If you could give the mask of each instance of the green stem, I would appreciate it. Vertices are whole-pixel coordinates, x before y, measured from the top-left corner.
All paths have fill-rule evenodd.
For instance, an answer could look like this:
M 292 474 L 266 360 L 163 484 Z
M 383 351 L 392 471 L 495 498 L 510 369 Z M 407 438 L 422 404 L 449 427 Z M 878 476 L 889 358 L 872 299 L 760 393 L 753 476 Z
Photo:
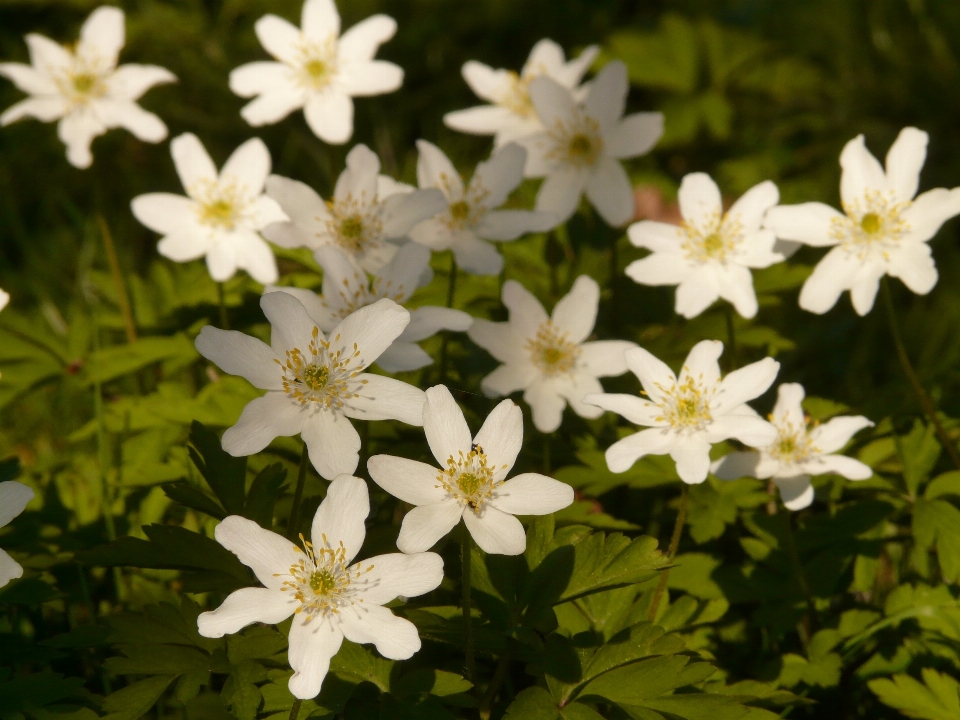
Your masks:
M 673 558 L 677 551 L 685 522 L 689 493 L 688 487 L 684 482 L 682 489 L 679 508 L 667 554 L 667 558 Z M 655 621 L 659 604 L 666 589 L 670 570 L 669 568 L 662 571 L 652 600 L 647 619 L 651 622 Z
M 296 699 L 293 704 L 290 711 L 289 720 L 297 720 L 299 712 L 301 707 L 302 701 L 301 699 Z
M 499 660 L 487 689 L 480 700 L 479 707 L 479 713 L 481 720 L 489 720 L 492 713 L 492 705 L 503 682 L 507 675 L 512 658 L 513 652 L 511 647 Z
M 446 307 L 452 308 L 454 304 L 456 286 L 457 272 L 456 260 L 451 252 L 450 267 L 448 275 L 448 289 L 447 294 Z M 445 383 L 447 377 L 449 332 L 444 332 L 442 340 L 439 374 L 439 383 Z
M 810 621 L 815 630 L 820 626 L 819 618 L 814 597 L 806 578 L 797 546 L 792 525 L 792 513 L 783 507 L 780 512 L 783 519 L 785 546 L 795 573 L 797 584 L 806 601 L 810 616 Z
M 938 437 L 956 467 L 960 470 L 960 453 L 957 449 L 956 445 L 940 422 L 935 405 L 922 386 L 910 360 L 900 333 L 888 279 L 885 275 L 881 281 L 881 290 L 888 321 L 899 361 L 906 376 L 925 413 L 933 424 Z
M 220 322 L 221 329 L 226 330 L 230 330 L 228 310 L 225 299 L 225 291 L 223 282 L 217 282 Z
M 472 682 L 474 675 L 474 653 L 471 617 L 471 561 L 472 539 L 468 529 L 464 524 L 461 537 L 462 541 L 461 551 L 462 571 L 461 583 L 462 589 L 462 612 L 464 628 L 465 646 L 465 661 L 466 679 Z
M 310 461 L 306 443 L 304 442 L 302 450 L 297 482 L 287 528 L 287 534 L 289 539 L 293 541 L 297 540 L 297 530 L 299 522 L 299 510 L 302 498 L 305 481 Z
M 128 343 L 134 343 L 137 339 L 137 332 L 131 304 L 118 259 L 113 238 L 105 219 L 102 214 L 97 213 L 97 222 L 102 236 L 110 270 L 117 294 L 118 304 L 123 318 L 125 331 Z

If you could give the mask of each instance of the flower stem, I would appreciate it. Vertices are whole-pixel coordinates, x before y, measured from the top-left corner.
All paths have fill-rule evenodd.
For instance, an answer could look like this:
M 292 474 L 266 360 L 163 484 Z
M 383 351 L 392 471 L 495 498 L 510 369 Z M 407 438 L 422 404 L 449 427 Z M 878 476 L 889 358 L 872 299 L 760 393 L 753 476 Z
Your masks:
M 302 450 L 297 483 L 295 490 L 294 497 L 288 522 L 287 531 L 288 538 L 295 541 L 297 537 L 297 531 L 299 520 L 299 510 L 302 498 L 305 481 L 310 460 L 306 443 L 304 442 Z
M 492 705 L 503 682 L 506 676 L 512 661 L 513 650 L 512 647 L 500 658 L 490 682 L 479 703 L 479 713 L 481 720 L 489 720 L 492 713 Z
M 450 269 L 448 275 L 448 285 L 446 307 L 452 308 L 454 304 L 457 274 L 457 269 L 455 256 L 451 252 L 450 265 Z M 441 351 L 439 374 L 439 381 L 441 384 L 445 382 L 447 377 L 449 332 L 444 332 L 442 340 Z
M 468 529 L 464 523 L 461 539 L 462 544 L 461 549 L 462 572 L 461 576 L 462 598 L 462 612 L 464 628 L 465 646 L 465 663 L 466 679 L 472 682 L 474 675 L 474 653 L 471 617 L 471 561 L 472 539 Z
M 97 222 L 102 236 L 110 270 L 117 294 L 118 304 L 123 318 L 125 331 L 128 343 L 134 343 L 137 339 L 137 332 L 128 292 L 124 282 L 115 247 L 114 241 L 108 225 L 102 214 L 97 213 Z
M 225 300 L 225 291 L 223 282 L 217 282 L 218 292 L 219 310 L 221 330 L 230 330 L 228 311 Z
M 289 720 L 297 720 L 298 715 L 301 707 L 302 701 L 301 699 L 296 699 L 293 704 L 290 711 Z
M 688 487 L 684 482 L 682 489 L 679 508 L 667 554 L 668 558 L 673 558 L 677 551 L 680 539 L 685 522 L 689 493 Z M 670 569 L 668 568 L 662 571 L 652 600 L 647 619 L 651 622 L 655 622 L 658 607 L 667 585 Z
M 810 621 L 814 628 L 819 627 L 819 620 L 814 597 L 806 578 L 793 531 L 791 512 L 783 507 L 780 512 L 783 519 L 785 546 L 795 573 L 797 584 L 806 601 L 810 616 Z
M 960 453 L 957 449 L 956 445 L 940 422 L 933 402 L 922 386 L 911 363 L 902 339 L 900 333 L 888 280 L 885 275 L 881 281 L 881 288 L 888 321 L 899 361 L 906 376 L 925 413 L 933 424 L 938 437 L 956 467 L 960 470 Z

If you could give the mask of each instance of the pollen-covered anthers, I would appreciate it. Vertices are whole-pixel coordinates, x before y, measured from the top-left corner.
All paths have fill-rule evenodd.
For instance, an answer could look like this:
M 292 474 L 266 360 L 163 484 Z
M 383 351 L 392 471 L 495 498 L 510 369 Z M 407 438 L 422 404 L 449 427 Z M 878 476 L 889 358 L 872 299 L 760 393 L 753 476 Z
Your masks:
M 498 470 L 506 470 L 505 465 L 500 468 L 488 466 L 488 459 L 481 446 L 475 444 L 467 454 L 459 450 L 457 457 L 449 456 L 446 469 L 439 472 L 438 479 L 439 486 L 463 504 L 479 514 L 496 489 L 503 482 L 494 480 Z
M 514 71 L 508 71 L 507 75 L 508 81 L 508 86 L 502 96 L 497 100 L 497 104 L 524 118 L 536 118 L 536 112 L 529 94 L 529 87 L 532 80 L 536 77 L 538 73 L 526 73 L 522 76 Z
M 342 199 L 327 202 L 331 217 L 326 220 L 326 232 L 335 239 L 336 244 L 352 256 L 365 254 L 371 245 L 381 241 L 383 232 L 382 207 L 375 199 L 368 200 L 365 193 L 361 193 L 359 198 L 349 195 Z
M 294 546 L 299 556 L 297 562 L 291 566 L 288 573 L 289 579 L 283 582 L 280 589 L 284 592 L 291 592 L 300 604 L 295 612 L 307 614 L 306 624 L 318 616 L 337 615 L 343 607 L 364 601 L 358 596 L 356 583 L 366 573 L 373 569 L 373 565 L 363 568 L 358 565 L 347 567 L 346 549 L 341 541 L 336 548 L 331 548 L 325 535 L 321 535 L 324 546 L 318 547 L 299 535 L 303 548 Z
M 275 360 L 283 369 L 282 383 L 285 393 L 302 404 L 316 403 L 327 409 L 342 409 L 345 400 L 360 396 L 355 390 L 367 381 L 355 379 L 365 368 L 358 345 L 354 343 L 352 353 L 345 355 L 343 348 L 330 352 L 331 341 L 321 339 L 318 328 L 314 326 L 307 354 L 297 348 L 286 351 L 286 363 Z M 337 334 L 332 343 L 338 343 L 341 337 Z
M 738 216 L 723 216 L 718 212 L 713 212 L 700 226 L 686 221 L 681 226 L 681 246 L 687 258 L 695 262 L 724 262 L 728 256 L 734 252 L 742 240 L 743 228 Z
M 873 255 L 879 254 L 885 259 L 889 259 L 889 251 L 893 249 L 899 240 L 911 230 L 910 225 L 903 219 L 902 214 L 910 205 L 910 201 L 898 202 L 891 191 L 886 193 L 876 190 L 868 190 L 860 201 L 842 205 L 847 217 L 835 217 L 831 224 L 830 235 L 849 252 L 854 254 L 861 260 Z
M 65 46 L 66 51 L 71 55 L 72 62 L 64 69 L 57 72 L 54 76 L 54 81 L 62 96 L 74 107 L 85 104 L 91 100 L 102 96 L 107 92 L 106 77 L 111 71 L 110 63 L 105 59 L 88 52 L 83 54 L 77 53 L 69 46 Z
M 475 181 L 458 201 L 451 202 L 446 213 L 441 216 L 441 221 L 451 230 L 460 230 L 476 224 L 488 211 L 485 201 L 490 194 L 488 190 Z M 441 182 L 447 186 L 446 178 L 442 177 Z M 447 190 L 448 197 L 454 194 Z
M 376 277 L 368 284 L 366 275 L 355 271 L 353 285 L 348 278 L 343 278 L 342 287 L 336 290 L 339 300 L 334 304 L 329 303 L 325 298 L 321 297 L 321 304 L 329 310 L 333 318 L 341 320 L 354 312 L 383 298 L 388 298 L 401 305 L 408 296 L 402 284 L 394 285 L 391 280 L 384 281 L 382 277 Z
M 569 340 L 568 333 L 559 329 L 549 320 L 541 324 L 535 336 L 526 341 L 525 348 L 530 352 L 533 363 L 542 373 L 548 376 L 553 376 L 572 373 L 575 368 L 580 352 L 579 345 Z
M 197 202 L 196 209 L 199 222 L 203 225 L 229 231 L 233 230 L 237 225 L 247 218 L 249 211 L 249 202 L 243 188 L 232 182 L 223 183 L 208 180 L 199 182 L 188 189 L 188 194 Z
M 337 71 L 337 42 L 333 36 L 323 41 L 319 42 L 303 38 L 297 47 L 295 64 L 300 69 L 296 79 L 302 87 L 311 90 L 320 90 L 329 85 Z
M 552 127 L 547 130 L 547 134 L 553 145 L 545 156 L 564 164 L 580 168 L 594 165 L 604 148 L 604 142 L 600 132 L 599 124 L 593 118 L 586 116 L 580 116 L 569 124 L 561 120 L 557 120 Z
M 685 431 L 696 431 L 701 430 L 712 421 L 710 402 L 715 390 L 699 382 L 693 376 L 687 376 L 682 383 L 675 383 L 670 387 L 656 386 L 666 397 L 658 404 L 663 414 L 656 418 L 656 422 L 667 422 L 674 430 Z
M 808 433 L 809 421 L 802 427 L 796 427 L 788 421 L 778 422 L 772 414 L 767 417 L 778 431 L 778 436 L 775 442 L 767 450 L 768 454 L 783 463 L 798 463 L 813 456 L 820 454 L 820 450 L 814 446 L 811 438 Z M 814 421 L 813 426 L 817 426 Z

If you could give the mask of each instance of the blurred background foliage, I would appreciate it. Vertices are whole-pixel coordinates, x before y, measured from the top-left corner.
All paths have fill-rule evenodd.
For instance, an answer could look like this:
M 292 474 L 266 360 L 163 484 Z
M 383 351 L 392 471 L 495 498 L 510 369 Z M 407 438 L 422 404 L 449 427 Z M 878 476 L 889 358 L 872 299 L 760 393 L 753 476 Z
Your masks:
M 193 703 L 195 717 L 251 717 L 235 687 L 261 688 L 260 716 L 283 711 L 283 681 L 238 670 L 246 659 L 272 657 L 284 643 L 271 635 L 261 656 L 230 649 L 224 704 L 205 711 L 190 692 L 210 675 L 178 675 L 104 703 L 122 675 L 152 675 L 119 664 L 99 666 L 124 619 L 118 610 L 144 608 L 161 625 L 189 628 L 194 605 L 182 604 L 176 621 L 160 617 L 184 589 L 218 593 L 228 585 L 189 585 L 186 564 L 156 562 L 121 571 L 119 556 L 73 554 L 126 535 L 161 543 L 142 528 L 152 523 L 209 533 L 217 515 L 197 508 L 206 489 L 185 445 L 194 419 L 221 431 L 256 393 L 242 380 L 220 377 L 199 359 L 191 341 L 203 323 L 218 321 L 217 290 L 201 263 L 176 265 L 157 256 L 156 237 L 133 219 L 128 202 L 145 191 L 181 192 L 166 143 L 149 146 L 118 130 L 94 141 L 95 166 L 83 173 L 68 166 L 53 127 L 28 120 L 0 130 L 0 284 L 14 299 L 0 318 L 0 457 L 18 457 L 23 476 L 43 497 L 1 538 L 27 568 L 27 576 L 0 593 L 6 614 L 0 640 L 0 717 L 44 717 L 31 690 L 6 679 L 54 670 L 69 676 L 40 686 L 51 704 L 66 698 L 120 720 L 164 694 Z M 932 136 L 920 188 L 960 185 L 960 4 L 930 0 L 485 0 L 468 4 L 443 0 L 353 0 L 340 6 L 345 28 L 378 11 L 396 17 L 400 31 L 378 54 L 405 68 L 400 92 L 356 101 L 356 132 L 350 146 L 330 148 L 315 140 L 298 112 L 275 126 L 251 130 L 238 115 L 243 102 L 226 87 L 231 68 L 265 57 L 251 26 L 268 11 L 299 21 L 300 0 L 125 1 L 128 42 L 121 61 L 163 65 L 180 81 L 148 92 L 141 104 L 166 120 L 171 133 L 196 132 L 219 165 L 245 138 L 260 135 L 272 151 L 275 172 L 307 182 L 328 196 L 352 143 L 364 142 L 380 155 L 386 173 L 414 183 L 417 138 L 435 141 L 465 173 L 490 153 L 490 140 L 453 133 L 441 124 L 444 113 L 479 103 L 459 75 L 465 60 L 519 70 L 536 40 L 551 37 L 572 53 L 594 43 L 629 66 L 632 110 L 661 110 L 667 133 L 653 152 L 628 167 L 638 188 L 638 216 L 670 218 L 679 180 L 686 172 L 709 171 L 731 199 L 766 178 L 777 182 L 784 202 L 819 200 L 838 206 L 839 154 L 844 143 L 861 132 L 880 158 L 903 126 L 916 125 Z M 951 472 L 901 373 L 880 310 L 858 319 L 846 299 L 822 318 L 798 310 L 796 292 L 822 251 L 806 248 L 784 264 L 754 274 L 762 310 L 754 321 L 735 320 L 737 365 L 773 353 L 783 365 L 779 380 L 804 383 L 815 419 L 849 409 L 879 422 L 852 450 L 878 473 L 856 487 L 830 475 L 817 481 L 818 503 L 801 515 L 796 542 L 811 581 L 812 602 L 790 578 L 787 541 L 764 484 L 747 480 L 694 487 L 681 556 L 659 621 L 722 670 L 698 690 L 766 698 L 774 714 L 817 717 L 960 717 L 960 613 L 956 583 L 960 575 L 960 475 Z M 675 366 L 698 339 L 729 337 L 722 307 L 686 322 L 673 314 L 673 289 L 637 287 L 621 271 L 640 252 L 585 210 L 555 237 L 532 237 L 504 246 L 508 278 L 520 279 L 550 307 L 580 273 L 590 273 L 604 288 L 597 335 L 634 339 Z M 624 476 L 607 473 L 600 450 L 618 436 L 616 417 L 586 422 L 569 413 L 547 449 L 531 426 L 519 469 L 551 467 L 581 495 L 556 521 L 667 539 L 675 512 L 677 483 L 671 463 L 647 458 Z M 927 298 L 893 286 L 905 340 L 923 382 L 948 418 L 960 417 L 960 223 L 950 222 L 932 243 L 941 281 Z M 26 32 L 68 41 L 98 0 L 0 0 L 0 59 L 26 62 Z M 643 614 L 649 582 L 558 606 L 556 617 L 569 634 Z M 493 405 L 477 388 L 494 363 L 461 336 L 451 337 L 447 379 L 475 426 Z M 232 326 L 265 336 L 258 285 L 240 275 L 226 286 Z M 456 305 L 478 316 L 502 319 L 498 279 L 460 277 Z M 369 451 L 426 458 L 420 430 L 371 425 Z M 264 473 L 280 493 L 274 462 L 294 475 L 299 442 L 281 439 L 249 463 L 248 486 Z M 99 219 L 107 223 L 133 303 L 137 342 L 129 343 Z M 400 515 L 382 495 L 365 552 L 391 549 Z M 307 252 L 278 251 L 284 282 L 318 287 L 317 267 Z M 437 256 L 435 283 L 417 292 L 413 304 L 444 304 L 449 259 Z M 395 671 L 379 666 L 361 677 L 403 700 Z M 290 512 L 289 484 L 267 513 L 266 525 Z M 532 693 L 513 717 L 548 717 Z M 442 376 L 436 366 L 404 378 L 427 388 Z M 0 108 L 22 97 L 10 82 L 1 83 Z M 608 390 L 636 392 L 633 378 L 607 382 Z M 319 503 L 324 484 L 310 476 L 307 499 Z M 226 657 L 222 647 L 194 638 L 200 652 Z M 513 201 L 530 204 L 536 185 L 524 184 Z M 0 480 L 14 477 L 14 464 L 0 465 Z M 665 717 L 702 717 L 667 707 Z M 440 338 L 424 346 L 437 357 Z M 534 677 L 552 672 L 532 662 Z

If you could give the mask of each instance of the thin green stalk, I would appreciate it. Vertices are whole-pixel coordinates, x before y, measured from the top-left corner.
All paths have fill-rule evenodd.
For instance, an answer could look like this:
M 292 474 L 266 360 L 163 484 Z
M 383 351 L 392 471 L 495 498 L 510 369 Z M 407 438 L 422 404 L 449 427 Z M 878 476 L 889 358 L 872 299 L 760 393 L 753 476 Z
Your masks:
M 446 307 L 452 308 L 454 304 L 456 286 L 457 272 L 456 260 L 451 252 L 450 267 L 448 278 L 448 285 Z M 444 332 L 442 340 L 439 373 L 439 381 L 441 384 L 445 382 L 447 377 L 449 332 Z
M 132 307 L 126 285 L 124 281 L 112 235 L 105 219 L 99 212 L 96 217 L 100 232 L 102 236 L 110 270 L 117 294 L 118 303 L 123 319 L 128 343 L 134 343 L 137 339 L 137 332 Z
M 794 570 L 797 584 L 806 601 L 809 611 L 811 624 L 815 631 L 820 625 L 815 599 L 806 578 L 797 546 L 792 525 L 792 513 L 784 507 L 779 511 L 783 519 L 785 546 Z
M 302 450 L 297 482 L 287 528 L 287 535 L 290 540 L 296 541 L 297 537 L 297 531 L 299 520 L 299 510 L 302 499 L 304 486 L 310 460 L 306 443 L 304 442 Z
M 667 558 L 673 558 L 676 554 L 684 525 L 687 511 L 689 492 L 688 486 L 683 482 L 679 508 L 667 554 Z M 647 619 L 651 622 L 655 621 L 659 604 L 666 589 L 670 570 L 669 568 L 662 571 L 652 600 Z
M 219 311 L 220 319 L 220 325 L 222 330 L 230 330 L 228 310 L 225 299 L 225 291 L 223 282 L 217 282 L 218 292 Z
M 479 706 L 479 713 L 481 720 L 489 720 L 491 716 L 493 703 L 501 686 L 507 675 L 512 658 L 513 650 L 511 646 L 507 651 L 499 660 L 489 684 L 480 701 Z
M 923 410 L 934 426 L 937 436 L 956 467 L 960 470 L 960 453 L 957 449 L 956 445 L 940 422 L 935 405 L 922 386 L 910 360 L 900 333 L 888 279 L 885 275 L 881 281 L 881 290 L 888 321 L 899 361 L 906 376 Z
M 461 579 L 462 593 L 462 612 L 464 628 L 465 646 L 465 663 L 466 679 L 472 682 L 474 675 L 474 653 L 471 617 L 471 561 L 472 539 L 468 529 L 464 525 L 462 529 L 461 542 L 462 575 Z
M 301 707 L 302 701 L 301 699 L 296 699 L 293 705 L 292 705 L 289 717 L 289 720 L 297 720 L 299 712 Z

